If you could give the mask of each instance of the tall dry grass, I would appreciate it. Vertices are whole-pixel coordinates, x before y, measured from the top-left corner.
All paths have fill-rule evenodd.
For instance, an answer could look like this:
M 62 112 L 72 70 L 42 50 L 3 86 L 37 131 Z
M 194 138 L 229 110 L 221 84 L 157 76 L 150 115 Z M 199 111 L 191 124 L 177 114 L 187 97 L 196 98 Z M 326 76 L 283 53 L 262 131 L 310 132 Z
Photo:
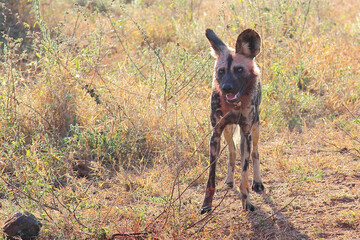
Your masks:
M 222 221 L 215 217 L 202 220 L 197 213 L 203 189 L 208 161 L 208 141 L 211 130 L 208 117 L 213 63 L 204 34 L 205 28 L 213 28 L 228 44 L 233 45 L 239 32 L 246 28 L 255 28 L 263 38 L 262 51 L 257 60 L 262 71 L 263 101 L 261 106 L 262 142 L 262 159 L 269 164 L 262 167 L 271 172 L 271 165 L 283 170 L 284 176 L 291 171 L 295 178 L 316 177 L 323 168 L 336 168 L 331 156 L 317 156 L 317 164 L 300 150 L 294 151 L 297 155 L 285 161 L 285 157 L 294 147 L 305 143 L 340 150 L 345 146 L 354 156 L 354 164 L 359 165 L 360 104 L 359 57 L 360 22 L 355 1 L 271 1 L 267 0 L 216 2 L 202 0 L 186 1 L 109 1 L 105 0 L 81 1 L 43 1 L 33 0 L 30 5 L 22 0 L 18 8 L 4 4 L 1 8 L 13 11 L 2 11 L 1 29 L 14 25 L 26 28 L 26 37 L 20 38 L 9 31 L 2 33 L 0 87 L 0 164 L 1 176 L 0 195 L 2 202 L 0 218 L 4 220 L 15 211 L 29 210 L 41 218 L 44 225 L 41 233 L 42 239 L 103 239 L 116 232 L 151 232 L 155 238 L 212 238 L 222 233 L 218 228 L 208 229 L 203 227 L 207 221 Z M 225 161 L 220 161 L 219 180 L 225 175 Z M 87 169 L 84 174 L 79 174 L 81 166 Z M 9 24 L 10 19 L 17 19 L 13 25 Z M 294 141 L 292 136 L 304 136 Z M 29 12 L 27 19 L 23 12 Z M 292 183 L 298 180 L 288 179 Z

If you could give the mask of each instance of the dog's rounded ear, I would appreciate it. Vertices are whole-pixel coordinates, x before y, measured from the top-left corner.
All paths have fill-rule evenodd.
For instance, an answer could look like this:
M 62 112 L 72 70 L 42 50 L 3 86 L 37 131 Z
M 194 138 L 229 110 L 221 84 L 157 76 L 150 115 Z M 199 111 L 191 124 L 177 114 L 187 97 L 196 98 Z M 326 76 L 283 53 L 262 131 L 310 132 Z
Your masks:
M 236 42 L 236 53 L 242 54 L 250 58 L 253 58 L 257 56 L 260 52 L 261 43 L 261 39 L 258 33 L 254 30 L 250 29 L 246 29 L 240 34 L 239 35 Z
M 213 54 L 211 54 L 215 57 L 218 57 L 223 54 L 229 51 L 228 50 L 228 49 L 224 42 L 215 34 L 213 30 L 209 29 L 206 29 L 206 33 L 205 34 L 207 38 L 208 39 L 213 51 Z

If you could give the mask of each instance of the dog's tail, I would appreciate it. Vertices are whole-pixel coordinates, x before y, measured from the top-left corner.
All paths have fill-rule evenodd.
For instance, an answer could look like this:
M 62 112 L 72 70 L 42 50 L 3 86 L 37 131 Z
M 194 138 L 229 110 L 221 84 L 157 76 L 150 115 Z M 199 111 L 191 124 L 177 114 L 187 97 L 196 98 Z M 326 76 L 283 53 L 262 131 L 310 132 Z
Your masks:
M 239 125 L 235 124 L 230 125 L 226 126 L 232 135 L 233 140 L 236 150 L 238 156 L 240 156 L 240 150 L 241 136 L 240 129 Z

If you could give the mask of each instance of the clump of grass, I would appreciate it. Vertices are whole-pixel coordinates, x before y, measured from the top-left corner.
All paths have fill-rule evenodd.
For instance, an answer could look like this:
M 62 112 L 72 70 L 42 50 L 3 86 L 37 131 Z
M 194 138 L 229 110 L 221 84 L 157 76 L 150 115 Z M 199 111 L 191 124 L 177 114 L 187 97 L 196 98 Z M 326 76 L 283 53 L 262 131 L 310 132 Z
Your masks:
M 335 223 L 336 224 L 341 228 L 357 229 L 360 224 L 360 215 L 359 211 L 345 210 L 341 212 L 340 212 L 334 221 Z

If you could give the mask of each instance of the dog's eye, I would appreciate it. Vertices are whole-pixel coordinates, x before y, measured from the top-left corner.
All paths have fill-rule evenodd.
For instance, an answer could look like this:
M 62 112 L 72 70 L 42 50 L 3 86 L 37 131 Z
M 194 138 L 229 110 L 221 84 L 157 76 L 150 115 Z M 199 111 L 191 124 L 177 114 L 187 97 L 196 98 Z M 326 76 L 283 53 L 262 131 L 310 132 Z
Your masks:
M 221 68 L 218 70 L 218 74 L 224 74 L 225 73 L 225 69 L 223 68 Z
M 239 73 L 243 72 L 244 68 L 243 70 L 243 67 L 237 67 L 236 66 L 235 71 Z

